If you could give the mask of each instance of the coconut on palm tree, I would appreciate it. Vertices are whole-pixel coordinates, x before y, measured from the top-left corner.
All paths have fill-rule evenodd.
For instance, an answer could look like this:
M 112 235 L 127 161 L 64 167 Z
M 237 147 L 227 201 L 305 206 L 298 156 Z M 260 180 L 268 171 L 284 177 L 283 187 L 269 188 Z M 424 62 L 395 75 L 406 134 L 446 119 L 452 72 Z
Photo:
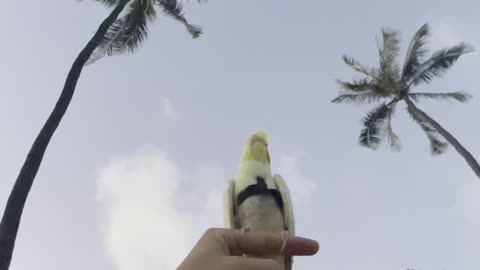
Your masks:
M 185 25 L 190 34 L 196 39 L 202 32 L 201 28 L 188 23 L 183 14 L 181 4 L 176 0 L 96 0 L 114 9 L 107 18 L 101 23 L 96 32 L 74 61 L 68 74 L 61 94 L 54 108 L 31 147 L 18 176 L 8 199 L 0 225 L 0 270 L 5 270 L 9 268 L 21 219 L 22 214 L 28 195 L 40 166 L 48 145 L 54 133 L 67 110 L 74 93 L 76 85 L 82 70 L 87 62 L 93 62 L 106 55 L 120 54 L 133 51 L 140 46 L 143 40 L 147 37 L 148 25 L 156 16 L 156 6 L 166 14 Z
M 361 79 L 348 82 L 338 81 L 343 91 L 339 96 L 331 102 L 338 103 L 380 103 L 367 114 L 363 121 L 363 128 L 360 134 L 359 141 L 361 145 L 376 150 L 384 140 L 388 141 L 393 150 L 400 150 L 399 139 L 392 129 L 391 123 L 392 115 L 398 102 L 403 100 L 407 105 L 407 110 L 410 115 L 420 126 L 425 132 L 429 140 L 432 154 L 441 154 L 446 151 L 448 144 L 452 145 L 465 160 L 479 178 L 480 176 L 480 165 L 465 147 L 461 145 L 459 141 L 426 113 L 418 108 L 414 103 L 423 98 L 436 99 L 448 99 L 460 102 L 467 102 L 471 96 L 465 92 L 429 93 L 411 91 L 415 87 L 429 83 L 433 78 L 441 76 L 458 60 L 460 56 L 473 51 L 472 47 L 465 43 L 460 43 L 452 47 L 439 50 L 427 57 L 428 50 L 425 46 L 430 35 L 428 24 L 424 24 L 414 35 L 407 51 L 404 63 L 400 66 L 397 62 L 399 51 L 398 32 L 391 30 L 382 29 L 382 43 L 379 47 L 379 67 L 368 67 L 361 64 L 354 58 L 344 55 L 342 60 L 356 71 L 365 76 Z

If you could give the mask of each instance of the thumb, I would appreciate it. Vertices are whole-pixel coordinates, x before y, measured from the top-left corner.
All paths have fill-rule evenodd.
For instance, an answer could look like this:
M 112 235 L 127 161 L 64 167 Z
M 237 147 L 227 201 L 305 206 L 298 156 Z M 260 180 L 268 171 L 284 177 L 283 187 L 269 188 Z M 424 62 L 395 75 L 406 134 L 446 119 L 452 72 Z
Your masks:
M 218 229 L 219 235 L 226 245 L 229 253 L 229 255 L 240 255 L 244 254 L 254 256 L 273 256 L 278 255 L 295 256 L 299 256 L 313 255 L 317 253 L 319 249 L 319 245 L 317 241 L 300 237 L 289 236 L 283 236 L 280 232 L 276 233 L 258 232 L 241 232 L 240 230 L 226 229 Z M 285 238 L 287 242 L 285 248 L 281 251 L 284 239 Z

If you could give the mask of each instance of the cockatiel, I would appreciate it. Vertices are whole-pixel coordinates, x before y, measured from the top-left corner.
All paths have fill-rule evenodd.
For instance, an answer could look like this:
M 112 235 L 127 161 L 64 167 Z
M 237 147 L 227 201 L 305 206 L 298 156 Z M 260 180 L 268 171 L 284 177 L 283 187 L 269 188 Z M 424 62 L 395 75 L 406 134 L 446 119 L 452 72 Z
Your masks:
M 229 181 L 224 198 L 224 214 L 226 226 L 230 228 L 255 231 L 262 231 L 283 233 L 284 241 L 282 249 L 286 246 L 286 236 L 295 234 L 293 209 L 288 188 L 285 182 L 281 176 L 276 174 L 272 177 L 270 165 L 270 158 L 268 150 L 268 136 L 265 132 L 260 130 L 253 133 L 245 144 L 239 169 L 235 177 Z M 272 257 L 281 265 L 283 270 L 292 270 L 292 257 Z

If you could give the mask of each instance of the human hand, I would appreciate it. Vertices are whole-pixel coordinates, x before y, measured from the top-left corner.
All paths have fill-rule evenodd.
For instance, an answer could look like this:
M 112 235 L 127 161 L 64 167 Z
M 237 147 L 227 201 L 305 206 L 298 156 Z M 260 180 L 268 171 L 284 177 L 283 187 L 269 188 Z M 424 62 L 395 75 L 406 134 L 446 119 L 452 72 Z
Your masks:
M 272 259 L 255 258 L 241 256 L 244 254 L 252 256 L 298 256 L 313 255 L 318 252 L 319 246 L 316 241 L 304 238 L 288 236 L 287 243 L 281 254 L 283 239 L 281 234 L 257 232 L 252 231 L 243 233 L 239 230 L 229 229 L 209 229 L 204 234 L 177 270 L 274 270 L 281 269 L 280 265 Z

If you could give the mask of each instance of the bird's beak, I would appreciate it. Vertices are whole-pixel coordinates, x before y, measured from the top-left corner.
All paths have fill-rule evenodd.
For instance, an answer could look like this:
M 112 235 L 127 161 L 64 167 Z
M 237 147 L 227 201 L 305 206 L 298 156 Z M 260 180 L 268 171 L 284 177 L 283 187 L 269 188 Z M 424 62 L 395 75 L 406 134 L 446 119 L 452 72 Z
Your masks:
M 270 158 L 268 150 L 267 151 L 267 157 L 266 157 L 268 161 L 269 165 L 270 163 Z

